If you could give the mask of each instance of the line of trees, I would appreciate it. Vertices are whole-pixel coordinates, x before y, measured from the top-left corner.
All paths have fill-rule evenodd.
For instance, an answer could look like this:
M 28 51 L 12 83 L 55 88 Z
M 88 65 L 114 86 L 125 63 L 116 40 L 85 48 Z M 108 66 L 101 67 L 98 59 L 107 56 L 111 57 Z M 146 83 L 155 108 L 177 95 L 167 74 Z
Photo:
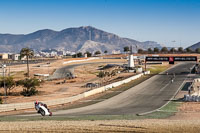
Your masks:
M 12 91 L 15 87 L 20 86 L 24 89 L 18 94 L 20 94 L 24 96 L 30 96 L 34 95 L 38 93 L 38 90 L 36 88 L 37 86 L 41 86 L 39 85 L 43 82 L 35 78 L 25 78 L 24 80 L 20 80 L 16 81 L 13 79 L 14 78 L 10 76 L 3 79 L 2 77 L 0 80 L 0 88 L 3 88 L 4 86 L 4 82 L 6 87 L 5 90 L 6 96 L 10 95 L 14 95 L 11 93 L 11 89 Z
M 78 57 L 83 57 L 83 54 L 82 52 L 79 52 L 71 56 L 74 58 L 78 58 L 76 57 L 80 58 Z M 88 51 L 84 53 L 85 54 L 87 54 L 87 57 L 91 57 L 92 55 L 92 53 Z M 101 54 L 101 51 L 95 51 L 94 54 L 96 56 Z M 107 54 L 109 52 L 106 50 L 105 49 L 104 54 Z
M 200 53 L 200 48 L 195 49 L 195 51 L 191 50 L 193 49 L 188 48 L 184 49 L 181 47 L 176 48 L 172 48 L 168 49 L 167 47 L 163 47 L 160 49 L 156 47 L 154 48 L 148 48 L 147 50 L 139 49 L 138 48 L 137 53 L 142 54 L 153 54 L 164 53 L 162 54 L 173 53 L 171 54 L 176 53 L 176 54 L 179 53 Z M 125 48 L 124 46 L 124 52 L 126 53 L 130 51 L 130 49 L 127 45 Z

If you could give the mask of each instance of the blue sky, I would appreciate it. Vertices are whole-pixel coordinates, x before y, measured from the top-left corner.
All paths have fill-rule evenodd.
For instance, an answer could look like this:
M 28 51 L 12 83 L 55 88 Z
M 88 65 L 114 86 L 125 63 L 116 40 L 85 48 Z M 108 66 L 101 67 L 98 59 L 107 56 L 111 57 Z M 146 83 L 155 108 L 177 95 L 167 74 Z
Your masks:
M 66 28 L 73 27 L 87 26 L 89 25 L 118 35 L 124 37 L 131 38 L 140 41 L 145 41 L 149 40 L 156 41 L 167 46 L 171 46 L 180 47 L 178 46 L 186 47 L 200 41 L 200 0 L 0 0 L 0 33 L 25 34 L 33 32 L 42 29 L 50 29 L 59 31 Z M 172 42 L 174 40 L 177 42 Z

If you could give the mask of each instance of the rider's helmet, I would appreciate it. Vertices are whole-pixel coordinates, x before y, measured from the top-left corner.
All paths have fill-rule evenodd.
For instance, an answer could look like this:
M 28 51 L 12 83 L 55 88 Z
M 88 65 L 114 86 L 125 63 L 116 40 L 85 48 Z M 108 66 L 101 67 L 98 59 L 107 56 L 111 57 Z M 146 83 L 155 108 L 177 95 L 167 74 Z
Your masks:
M 39 104 L 38 103 L 38 101 L 35 101 L 35 105 Z

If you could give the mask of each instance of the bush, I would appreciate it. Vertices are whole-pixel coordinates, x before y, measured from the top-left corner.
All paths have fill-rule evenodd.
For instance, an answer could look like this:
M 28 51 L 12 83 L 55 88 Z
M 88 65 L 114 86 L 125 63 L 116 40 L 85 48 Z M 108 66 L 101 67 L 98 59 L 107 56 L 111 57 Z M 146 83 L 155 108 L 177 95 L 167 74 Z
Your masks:
M 104 72 L 102 71 L 100 71 L 98 75 L 97 76 L 97 77 L 102 78 L 106 76 Z
M 23 92 L 22 90 L 21 95 L 25 96 L 29 96 L 36 95 L 38 93 L 38 89 L 37 91 L 36 86 L 40 86 L 40 81 L 39 80 L 35 78 L 33 78 L 27 79 L 29 78 L 26 79 L 17 81 L 17 83 L 15 84 L 20 85 L 23 87 Z
M 38 92 L 39 91 L 35 89 L 37 88 L 32 88 L 30 89 L 23 89 L 23 90 L 20 94 L 24 96 L 29 96 L 36 95 Z

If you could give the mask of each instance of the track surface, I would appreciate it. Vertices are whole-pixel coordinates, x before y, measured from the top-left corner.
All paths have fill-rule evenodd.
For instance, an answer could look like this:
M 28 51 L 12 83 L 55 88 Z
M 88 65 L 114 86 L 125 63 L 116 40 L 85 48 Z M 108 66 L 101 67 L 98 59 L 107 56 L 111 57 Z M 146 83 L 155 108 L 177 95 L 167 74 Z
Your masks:
M 190 68 L 193 67 L 194 63 L 181 63 L 167 70 L 169 74 L 168 75 L 164 73 L 162 74 L 157 75 L 130 89 L 118 95 L 104 101 L 88 106 L 80 108 L 73 109 L 67 110 L 61 110 L 53 113 L 55 117 L 55 115 L 68 115 L 72 116 L 87 115 L 113 115 L 134 114 L 143 113 L 151 111 L 159 108 L 168 102 L 176 93 L 186 78 L 188 78 L 188 74 L 190 73 Z M 174 81 L 172 83 L 171 81 L 172 77 Z M 175 79 L 173 74 L 173 73 L 175 73 Z

